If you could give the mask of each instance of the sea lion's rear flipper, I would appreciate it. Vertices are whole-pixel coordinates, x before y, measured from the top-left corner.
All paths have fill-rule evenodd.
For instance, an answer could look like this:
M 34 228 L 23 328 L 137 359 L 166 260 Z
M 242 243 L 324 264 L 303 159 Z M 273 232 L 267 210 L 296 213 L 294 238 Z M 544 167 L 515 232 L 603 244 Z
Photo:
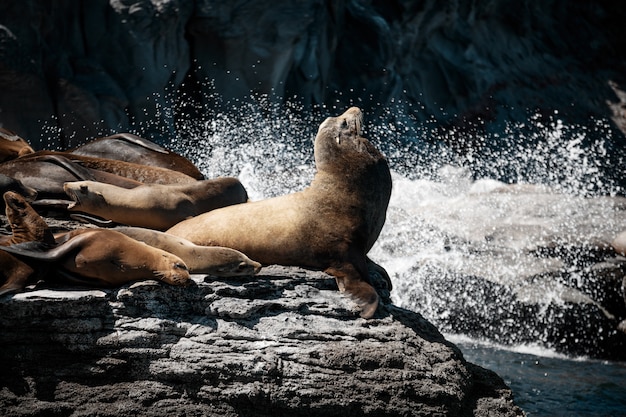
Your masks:
M 367 282 L 361 276 L 353 265 L 346 264 L 340 267 L 333 267 L 327 268 L 324 272 L 334 276 L 340 291 L 349 294 L 359 306 L 361 311 L 360 315 L 364 318 L 371 318 L 375 313 L 378 307 L 379 301 L 379 297 L 375 289 Z
M 116 138 L 141 147 L 160 153 L 165 154 L 169 154 L 170 152 L 162 147 L 146 139 L 136 135 L 128 133 L 121 133 L 110 136 L 110 138 Z
M 95 181 L 96 179 L 92 173 L 86 168 L 82 166 L 75 163 L 66 157 L 59 155 L 44 155 L 39 158 L 40 160 L 48 162 L 53 163 L 63 168 L 67 171 L 73 175 L 79 180 L 84 181 L 88 180 Z

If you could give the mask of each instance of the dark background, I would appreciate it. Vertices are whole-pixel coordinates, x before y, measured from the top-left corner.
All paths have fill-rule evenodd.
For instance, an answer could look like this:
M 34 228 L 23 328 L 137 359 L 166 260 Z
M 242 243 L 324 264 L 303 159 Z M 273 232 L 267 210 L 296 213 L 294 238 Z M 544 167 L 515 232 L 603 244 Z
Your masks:
M 606 140 L 611 154 L 621 153 L 624 141 L 626 105 L 626 36 L 622 35 L 626 14 L 625 2 L 554 0 L 491 1 L 311 0 L 290 1 L 79 0 L 25 0 L 0 3 L 0 125 L 18 133 L 38 148 L 66 148 L 112 132 L 131 131 L 164 143 L 182 135 L 177 128 L 180 119 L 207 118 L 213 112 L 225 112 L 243 102 L 264 97 L 269 103 L 298 102 L 304 111 L 345 109 L 348 105 L 358 105 L 372 118 L 393 119 L 401 115 L 404 123 L 435 126 L 434 139 L 458 140 L 440 132 L 500 131 L 507 122 L 526 122 L 529 116 L 584 126 L 607 120 L 609 127 L 598 133 Z M 498 147 L 499 143 L 473 143 L 470 138 L 457 147 Z

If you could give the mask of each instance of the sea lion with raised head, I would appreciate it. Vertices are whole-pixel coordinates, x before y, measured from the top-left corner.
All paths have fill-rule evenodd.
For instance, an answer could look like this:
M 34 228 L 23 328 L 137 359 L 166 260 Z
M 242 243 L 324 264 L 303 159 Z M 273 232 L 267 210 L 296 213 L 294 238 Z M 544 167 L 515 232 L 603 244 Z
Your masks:
M 128 133 L 120 133 L 109 136 L 95 139 L 70 151 L 72 154 L 101 158 L 112 159 L 140 164 L 165 168 L 183 173 L 198 180 L 204 179 L 204 176 L 194 164 L 186 158 L 170 150 L 164 148 L 144 138 Z
M 0 246 L 7 246 L 21 243 L 34 241 L 49 244 L 54 244 L 55 240 L 47 224 L 43 219 L 31 206 L 24 197 L 14 192 L 10 191 L 3 194 L 3 198 L 6 206 L 5 211 L 12 233 L 11 235 L 0 237 Z
M 26 141 L 12 131 L 0 127 L 0 162 L 15 159 L 21 156 L 35 152 Z
M 323 270 L 335 277 L 340 290 L 352 295 L 361 308 L 361 316 L 368 318 L 375 314 L 380 297 L 369 281 L 367 253 L 375 242 L 383 226 L 392 186 L 388 163 L 382 154 L 366 139 L 361 136 L 362 112 L 354 106 L 340 116 L 327 118 L 319 127 L 314 144 L 314 154 L 317 172 L 310 186 L 302 191 L 269 199 L 218 209 L 184 221 L 170 228 L 167 233 L 185 238 L 196 244 L 231 247 L 264 264 L 291 265 Z
M 6 192 L 3 196 L 6 206 L 6 215 L 12 230 L 12 235 L 0 237 L 0 246 L 6 246 L 28 242 L 34 242 L 49 245 L 55 243 L 54 238 L 46 223 L 34 210 L 22 196 L 14 192 Z M 0 251 L 0 275 L 3 279 L 3 284 L 0 288 L 0 295 L 21 291 L 33 277 L 42 275 L 44 271 L 38 271 L 23 261 L 8 253 Z
M 85 229 L 68 232 L 61 243 L 52 247 L 35 242 L 24 243 L 0 248 L 1 250 L 31 262 L 35 262 L 53 264 L 51 268 L 65 277 L 71 277 L 72 281 L 99 287 L 113 287 L 140 280 L 155 279 L 172 285 L 183 286 L 190 283 L 189 271 L 182 259 L 170 253 L 138 241 L 116 231 L 105 229 Z
M 204 246 L 196 245 L 186 239 L 155 230 L 137 227 L 119 227 L 112 230 L 117 231 L 137 240 L 179 256 L 185 262 L 191 274 L 207 274 L 222 277 L 249 276 L 257 274 L 261 268 L 261 264 L 249 258 L 244 254 L 234 249 L 214 246 Z
M 147 184 L 131 189 L 126 189 L 103 183 L 90 181 L 67 182 L 64 187 L 66 193 L 74 202 L 67 207 L 69 211 L 91 214 L 121 224 L 161 230 L 165 230 L 183 220 L 217 208 L 246 202 L 248 198 L 246 190 L 236 178 L 224 177 L 215 179 L 196 181 L 190 184 Z

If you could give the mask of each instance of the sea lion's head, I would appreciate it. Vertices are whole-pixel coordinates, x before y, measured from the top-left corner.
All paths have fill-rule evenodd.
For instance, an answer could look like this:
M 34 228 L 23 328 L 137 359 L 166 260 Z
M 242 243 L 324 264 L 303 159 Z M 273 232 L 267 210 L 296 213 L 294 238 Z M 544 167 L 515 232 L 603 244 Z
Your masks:
M 363 118 L 361 110 L 357 107 L 351 107 L 342 115 L 335 117 L 328 117 L 319 127 L 315 140 L 314 149 L 315 161 L 317 170 L 331 172 L 344 171 L 348 173 L 354 172 L 354 168 L 367 166 L 380 160 L 382 156 L 369 141 L 361 136 L 361 131 Z
M 13 233 L 14 243 L 20 243 L 30 241 L 36 241 L 48 243 L 55 243 L 54 238 L 48 227 L 47 223 L 40 217 L 23 196 L 16 192 L 9 191 L 4 193 L 3 197 L 5 204 L 5 212 Z
M 72 199 L 72 203 L 68 204 L 68 209 L 80 209 L 81 207 L 104 207 L 107 203 L 103 196 L 100 192 L 89 189 L 90 181 L 77 181 L 65 183 L 63 187 L 66 194 Z
M 4 193 L 3 197 L 5 202 L 5 212 L 8 219 L 13 223 L 14 219 L 22 218 L 30 206 L 26 201 L 21 195 L 13 191 L 9 191 Z
M 257 274 L 261 269 L 262 265 L 259 263 L 250 259 L 244 254 L 238 251 L 227 248 L 222 248 L 217 258 L 221 261 L 205 271 L 207 273 L 224 277 L 251 276 Z
M 159 250 L 161 253 L 162 259 L 162 263 L 160 268 L 154 270 L 155 278 L 171 285 L 180 286 L 186 286 L 190 284 L 191 280 L 189 270 L 187 266 L 182 259 L 177 256 L 167 252 Z

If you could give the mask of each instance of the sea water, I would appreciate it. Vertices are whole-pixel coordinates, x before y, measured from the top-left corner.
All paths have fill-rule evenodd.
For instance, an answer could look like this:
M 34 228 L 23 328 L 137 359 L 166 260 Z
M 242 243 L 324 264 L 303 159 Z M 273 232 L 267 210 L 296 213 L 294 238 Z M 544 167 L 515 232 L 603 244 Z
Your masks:
M 365 136 L 384 152 L 389 159 L 394 179 L 394 187 L 389 209 L 409 210 L 425 199 L 452 199 L 465 192 L 477 176 L 487 186 L 492 181 L 541 183 L 559 191 L 585 196 L 617 194 L 623 192 L 613 179 L 606 176 L 607 149 L 603 141 L 590 140 L 586 128 L 564 125 L 556 114 L 548 121 L 529 115 L 528 123 L 508 126 L 499 133 L 472 137 L 472 143 L 491 145 L 481 152 L 471 149 L 462 154 L 445 144 L 450 138 L 431 138 L 433 130 L 417 128 L 409 117 L 391 122 L 369 122 L 365 114 Z M 257 103 L 242 105 L 235 112 L 213 113 L 199 121 L 195 118 L 185 120 L 178 126 L 182 136 L 168 145 L 191 159 L 209 177 L 237 176 L 247 188 L 252 201 L 301 190 L 309 184 L 314 175 L 313 142 L 317 128 L 326 115 L 338 115 L 346 109 L 323 109 L 306 115 L 298 109 L 268 106 Z M 489 341 L 476 341 L 459 334 L 447 334 L 448 338 L 459 346 L 468 360 L 498 373 L 513 390 L 517 402 L 530 416 L 626 416 L 626 364 L 562 356 L 542 346 L 499 346 Z M 399 222 L 389 215 L 382 235 L 370 253 L 371 257 L 385 266 L 397 287 L 410 286 L 412 282 L 397 282 L 412 275 L 399 273 L 409 267 L 425 252 L 439 250 L 429 247 L 429 240 L 436 241 L 419 223 Z M 414 310 L 436 323 L 435 311 L 429 311 L 428 302 L 419 305 L 392 291 L 392 301 L 402 307 Z M 384 236 L 398 236 L 400 229 L 406 238 L 403 253 L 384 252 Z M 607 122 L 597 121 L 597 130 L 607 130 Z M 499 149 L 493 146 L 494 141 L 502 143 Z M 458 142 L 462 135 L 451 139 Z

